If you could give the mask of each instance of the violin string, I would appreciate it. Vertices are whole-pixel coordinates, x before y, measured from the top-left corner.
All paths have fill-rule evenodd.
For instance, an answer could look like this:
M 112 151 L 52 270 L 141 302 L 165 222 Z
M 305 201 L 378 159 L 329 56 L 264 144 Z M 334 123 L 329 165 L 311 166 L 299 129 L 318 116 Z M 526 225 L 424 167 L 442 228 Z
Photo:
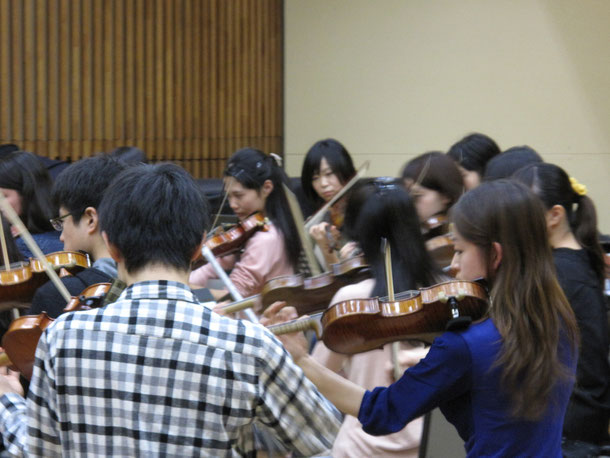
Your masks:
M 216 227 L 219 217 L 221 213 L 231 188 L 233 181 L 231 181 L 228 188 L 224 193 L 220 206 L 211 227 L 210 232 L 213 232 Z M 224 190 L 224 185 L 223 188 Z

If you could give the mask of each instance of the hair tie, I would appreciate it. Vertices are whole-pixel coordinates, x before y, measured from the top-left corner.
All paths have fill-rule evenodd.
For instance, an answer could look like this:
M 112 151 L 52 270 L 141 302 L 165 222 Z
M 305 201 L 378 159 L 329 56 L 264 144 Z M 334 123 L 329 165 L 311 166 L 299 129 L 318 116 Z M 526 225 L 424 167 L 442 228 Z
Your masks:
M 569 178 L 571 186 L 574 192 L 579 196 L 584 196 L 587 194 L 587 190 L 586 186 L 578 182 L 573 176 Z
M 269 155 L 274 161 L 278 167 L 282 167 L 282 157 L 275 153 L 269 153 Z

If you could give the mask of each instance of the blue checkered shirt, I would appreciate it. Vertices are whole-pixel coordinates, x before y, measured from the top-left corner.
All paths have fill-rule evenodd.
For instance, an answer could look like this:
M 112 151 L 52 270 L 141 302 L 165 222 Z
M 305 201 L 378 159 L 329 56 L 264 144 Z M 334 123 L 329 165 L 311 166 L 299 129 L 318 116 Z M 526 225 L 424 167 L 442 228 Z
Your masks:
M 220 316 L 201 306 L 188 287 L 175 281 L 139 282 L 126 289 L 115 303 L 99 309 L 62 315 L 43 333 L 37 349 L 35 366 L 27 402 L 14 393 L 0 397 L 0 430 L 9 453 L 33 456 L 214 456 L 254 456 L 252 424 L 263 424 L 289 449 L 308 456 L 330 448 L 340 425 L 340 414 L 314 387 L 269 331 L 259 325 Z

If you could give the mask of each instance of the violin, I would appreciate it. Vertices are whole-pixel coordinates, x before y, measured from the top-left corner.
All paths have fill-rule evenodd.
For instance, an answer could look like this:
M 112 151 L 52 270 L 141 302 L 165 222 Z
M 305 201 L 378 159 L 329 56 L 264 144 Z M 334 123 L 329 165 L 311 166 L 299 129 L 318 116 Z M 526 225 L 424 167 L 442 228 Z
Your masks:
M 270 280 L 263 286 L 262 295 L 263 309 L 277 301 L 285 301 L 288 306 L 295 306 L 298 314 L 302 315 L 326 309 L 331 299 L 339 289 L 349 284 L 358 282 L 370 277 L 369 267 L 363 256 L 357 256 L 335 264 L 331 264 L 331 271 L 310 277 L 305 277 L 301 274 L 295 275 L 281 276 Z
M 206 239 L 204 243 L 212 252 L 217 257 L 227 255 L 236 251 L 244 244 L 259 230 L 267 231 L 269 222 L 267 218 L 260 212 L 256 212 L 247 218 L 233 226 L 216 234 L 212 235 Z M 193 268 L 200 267 L 206 260 L 200 255 L 194 262 Z
M 42 332 L 55 320 L 43 312 L 38 315 L 26 315 L 15 319 L 9 327 L 2 340 L 2 344 L 5 353 L 0 356 L 0 366 L 11 366 L 23 374 L 27 379 L 31 379 L 35 357 L 35 352 Z M 72 297 L 63 311 L 64 313 L 82 310 L 88 310 L 102 305 L 106 294 L 110 290 L 111 283 L 99 283 L 90 286 L 83 290 L 80 295 Z
M 348 284 L 360 281 L 370 276 L 369 266 L 362 256 L 356 256 L 340 263 L 331 265 L 331 272 L 324 273 L 313 277 L 305 277 L 301 275 L 292 275 L 282 276 L 269 280 L 264 286 L 260 294 L 220 307 L 226 313 L 233 313 L 261 303 L 264 309 L 276 301 L 285 301 L 287 305 L 295 307 L 299 315 L 302 315 L 325 309 L 336 292 L 342 287 Z
M 449 231 L 450 222 L 448 216 L 443 214 L 439 214 L 431 217 L 426 220 L 422 225 L 422 230 L 425 240 L 431 239 L 435 237 L 447 234 Z
M 41 261 L 30 257 L 30 261 L 23 262 L 11 263 L 8 270 L 0 270 L 0 303 L 7 302 L 30 302 L 37 288 L 38 288 L 48 280 L 44 267 Z M 49 254 L 45 256 L 46 261 L 57 271 L 62 268 L 72 274 L 84 269 L 90 267 L 90 260 L 88 255 L 78 252 L 64 251 Z
M 275 334 L 283 334 L 313 328 L 329 349 L 342 354 L 356 354 L 383 347 L 387 343 L 409 339 L 430 342 L 439 334 L 446 330 L 452 330 L 466 327 L 474 320 L 482 319 L 488 309 L 488 294 L 480 283 L 454 280 L 442 283 L 415 291 L 408 291 L 397 295 L 393 301 L 380 297 L 342 301 L 331 306 L 325 311 L 315 316 L 267 327 Z

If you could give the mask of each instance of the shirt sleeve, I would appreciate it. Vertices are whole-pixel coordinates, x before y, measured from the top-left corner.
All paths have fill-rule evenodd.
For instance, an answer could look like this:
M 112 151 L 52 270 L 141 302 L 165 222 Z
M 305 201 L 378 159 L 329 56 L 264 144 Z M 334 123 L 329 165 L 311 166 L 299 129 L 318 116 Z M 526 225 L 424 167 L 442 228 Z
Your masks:
M 52 363 L 54 357 L 51 353 L 48 339 L 50 327 L 41 336 L 36 352 L 36 359 L 28 395 L 28 440 L 27 444 L 28 456 L 38 456 L 45 457 L 62 455 L 60 440 L 58 413 L 56 404 L 57 394 L 54 378 L 55 374 L 54 367 Z
M 434 341 L 427 356 L 419 363 L 406 371 L 400 379 L 388 387 L 383 388 L 379 387 L 365 393 L 358 416 L 365 432 L 374 435 L 383 435 L 400 431 L 407 423 L 438 406 L 467 392 L 471 386 L 472 362 L 469 349 L 465 341 L 459 334 L 448 332 Z
M 284 248 L 278 244 L 283 243 L 282 236 L 276 231 L 264 232 L 260 231 L 249 239 L 240 258 L 231 271 L 230 278 L 235 286 L 245 298 L 260 292 L 272 268 L 278 260 L 278 255 L 284 255 Z
M 189 279 L 189 284 L 196 285 L 201 287 L 205 287 L 210 279 L 218 278 L 216 273 L 211 264 L 208 263 L 201 267 L 191 272 Z M 232 269 L 235 263 L 236 256 L 232 255 L 216 258 L 220 265 L 224 270 L 228 270 Z
M 25 452 L 27 433 L 26 401 L 19 395 L 15 393 L 8 393 L 0 398 L 0 430 L 5 448 L 11 456 L 23 456 Z
M 257 416 L 263 424 L 272 429 L 276 436 L 288 449 L 293 450 L 305 456 L 312 456 L 331 448 L 341 424 L 341 414 L 328 400 L 321 395 L 275 338 L 268 334 L 267 339 L 265 357 L 258 360 L 261 368 L 259 379 L 260 402 L 257 408 Z

